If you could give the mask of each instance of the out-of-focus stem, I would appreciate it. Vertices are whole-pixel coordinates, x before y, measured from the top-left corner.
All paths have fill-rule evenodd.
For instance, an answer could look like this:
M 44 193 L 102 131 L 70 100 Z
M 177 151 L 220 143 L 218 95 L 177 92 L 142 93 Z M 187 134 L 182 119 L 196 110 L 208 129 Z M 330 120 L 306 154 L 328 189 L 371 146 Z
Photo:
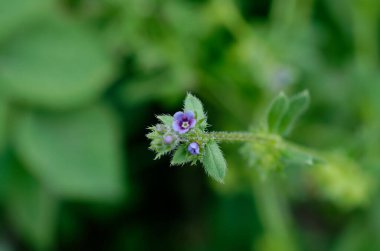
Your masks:
M 270 245 L 271 250 L 286 251 L 295 251 L 299 250 L 296 243 L 297 243 L 294 236 L 294 231 L 291 222 L 292 222 L 291 217 L 288 211 L 288 208 L 285 196 L 282 195 L 277 188 L 275 180 L 269 179 L 259 182 L 252 182 L 253 186 L 254 195 L 258 209 L 258 212 L 264 228 L 266 245 Z M 273 246 L 268 242 L 276 244 Z
M 356 61 L 358 69 L 366 68 L 371 67 L 371 71 L 372 70 L 376 69 L 378 62 L 378 20 L 378 16 L 380 9 L 380 5 L 377 0 L 372 0 L 358 1 L 354 1 L 352 11 L 353 9 L 353 26 L 354 38 Z
M 274 0 L 272 3 L 270 15 L 271 19 L 272 25 L 274 32 L 278 32 L 280 30 L 286 30 L 294 28 L 294 27 L 301 28 L 309 24 L 311 16 L 314 0 Z

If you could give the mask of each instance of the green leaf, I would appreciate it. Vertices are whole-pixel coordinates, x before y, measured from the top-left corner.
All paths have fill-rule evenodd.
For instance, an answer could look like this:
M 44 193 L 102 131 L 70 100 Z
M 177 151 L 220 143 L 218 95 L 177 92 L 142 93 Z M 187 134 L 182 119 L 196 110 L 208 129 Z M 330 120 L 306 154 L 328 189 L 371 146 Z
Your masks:
M 281 159 L 286 165 L 293 166 L 295 165 L 300 166 L 311 166 L 315 164 L 316 160 L 316 158 L 311 154 L 304 151 L 297 150 L 289 148 L 285 148 L 285 149 L 282 153 Z
M 158 119 L 167 126 L 171 127 L 173 122 L 173 117 L 169 115 L 161 115 L 157 116 Z
M 56 193 L 65 197 L 92 200 L 115 200 L 121 197 L 123 190 L 123 176 L 122 172 L 123 164 L 121 151 L 122 147 L 119 124 L 112 112 L 104 107 L 96 106 L 74 112 L 54 114 L 49 113 L 25 112 L 17 122 L 15 130 L 15 145 L 18 153 L 31 172 Z
M 4 152 L 0 152 L 0 202 L 4 201 L 4 197 L 8 191 L 10 182 L 11 182 L 10 177 L 13 166 L 10 165 L 10 161 L 12 157 L 10 151 L 2 151 Z
M 13 163 L 11 167 L 11 174 L 6 202 L 6 209 L 15 231 L 38 250 L 47 250 L 53 243 L 54 230 L 56 225 L 58 205 L 56 198 L 28 173 L 17 164 Z
M 2 44 L 0 56 L 0 92 L 4 93 L 12 98 L 25 103 L 41 106 L 45 108 L 62 109 L 70 108 L 85 104 L 97 98 L 110 85 L 113 74 L 113 66 L 111 58 L 90 31 L 77 23 L 57 17 L 36 22 L 19 32 Z
M 6 37 L 19 28 L 26 25 L 31 21 L 44 15 L 45 15 L 53 10 L 52 5 L 53 7 L 52 0 L 14 0 L 10 1 L 0 1 L 0 24 L 1 22 L 0 31 L 0 40 Z
M 206 126 L 207 125 L 205 112 L 204 111 L 203 106 L 200 100 L 194 96 L 192 94 L 188 93 L 184 103 L 184 111 L 192 111 L 195 113 L 197 121 L 202 121 L 201 124 L 202 126 Z
M 272 102 L 269 110 L 267 116 L 267 127 L 269 132 L 277 133 L 279 128 L 279 126 L 284 116 L 288 109 L 289 105 L 289 100 L 287 96 L 282 92 L 272 101 Z
M 179 146 L 177 150 L 174 153 L 171 163 L 171 165 L 182 165 L 190 161 L 189 159 L 188 152 L 186 146 L 182 145 L 183 146 Z
M 304 113 L 309 105 L 310 101 L 310 96 L 308 91 L 304 91 L 300 93 L 295 95 L 296 96 L 291 97 L 289 106 L 288 110 L 284 116 L 279 126 L 279 133 L 283 135 L 285 135 L 289 134 L 298 118 Z
M 211 143 L 206 144 L 205 148 L 204 155 L 202 162 L 203 162 L 206 173 L 209 175 L 217 181 L 223 183 L 227 168 L 226 162 L 220 149 L 217 143 L 213 141 L 209 142 Z
M 7 105 L 5 101 L 1 99 L 1 96 L 0 99 L 0 155 L 3 149 L 6 138 L 6 126 L 7 120 L 6 122 L 7 116 Z

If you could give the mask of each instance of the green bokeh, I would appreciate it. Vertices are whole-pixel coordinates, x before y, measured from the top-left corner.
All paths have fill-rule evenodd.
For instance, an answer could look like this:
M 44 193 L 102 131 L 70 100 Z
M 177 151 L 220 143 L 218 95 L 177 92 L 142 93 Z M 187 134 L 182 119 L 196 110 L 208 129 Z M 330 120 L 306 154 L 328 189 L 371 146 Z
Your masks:
M 219 250 L 296 251 L 367 251 L 380 250 L 379 178 L 380 174 L 380 109 L 379 34 L 380 2 L 376 0 L 190 0 L 23 0 L 0 0 L 0 250 L 183 250 L 200 251 Z M 173 114 L 182 108 L 182 102 L 188 92 L 195 94 L 204 104 L 212 131 L 243 131 L 260 124 L 272 99 L 282 91 L 290 96 L 305 89 L 309 90 L 311 98 L 310 108 L 285 138 L 323 155 L 329 162 L 306 167 L 295 164 L 311 158 L 296 149 L 285 149 L 286 168 L 278 168 L 279 153 L 255 143 L 242 148 L 239 144 L 226 144 L 221 146 L 228 163 L 225 184 L 219 184 L 208 177 L 200 166 L 170 167 L 170 158 L 164 157 L 156 161 L 145 136 L 147 127 L 156 123 L 155 114 Z M 277 124 L 273 131 L 287 131 Z

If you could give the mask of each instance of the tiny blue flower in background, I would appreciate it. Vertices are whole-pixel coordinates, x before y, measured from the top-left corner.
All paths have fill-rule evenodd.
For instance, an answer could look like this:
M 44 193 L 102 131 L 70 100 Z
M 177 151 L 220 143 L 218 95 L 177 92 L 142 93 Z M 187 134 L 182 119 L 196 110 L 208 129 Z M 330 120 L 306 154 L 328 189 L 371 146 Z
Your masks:
M 197 155 L 201 152 L 200 151 L 198 143 L 195 142 L 191 143 L 188 147 L 188 151 L 193 155 Z
M 187 132 L 192 128 L 195 126 L 196 122 L 195 115 L 194 117 L 194 112 L 190 111 L 186 111 L 188 112 L 178 112 L 174 114 L 174 120 L 172 126 L 174 131 L 178 132 L 179 134 L 183 134 Z
M 164 136 L 164 140 L 165 144 L 170 144 L 174 141 L 174 137 L 170 135 L 166 135 L 168 136 Z

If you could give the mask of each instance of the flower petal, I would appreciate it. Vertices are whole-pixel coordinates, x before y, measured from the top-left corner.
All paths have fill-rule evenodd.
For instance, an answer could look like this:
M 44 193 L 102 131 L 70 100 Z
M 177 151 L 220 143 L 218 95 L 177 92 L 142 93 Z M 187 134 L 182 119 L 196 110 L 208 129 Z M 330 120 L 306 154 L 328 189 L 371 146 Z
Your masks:
M 188 150 L 192 155 L 196 155 L 200 153 L 200 151 L 198 143 L 194 142 L 192 143 L 188 146 Z
M 191 119 L 189 122 L 189 128 L 193 128 L 194 127 L 196 123 L 196 119 Z
M 189 129 L 181 129 L 177 132 L 180 134 L 183 134 L 189 131 Z
M 191 120 L 195 118 L 195 115 L 193 111 L 187 111 L 183 114 L 189 119 L 187 120 Z
M 173 117 L 174 117 L 174 120 L 178 120 L 176 121 L 181 120 L 182 120 L 184 113 L 182 112 L 176 112 Z
M 182 130 L 182 129 L 179 122 L 175 120 L 174 120 L 172 124 L 172 127 L 174 131 L 179 132 Z

